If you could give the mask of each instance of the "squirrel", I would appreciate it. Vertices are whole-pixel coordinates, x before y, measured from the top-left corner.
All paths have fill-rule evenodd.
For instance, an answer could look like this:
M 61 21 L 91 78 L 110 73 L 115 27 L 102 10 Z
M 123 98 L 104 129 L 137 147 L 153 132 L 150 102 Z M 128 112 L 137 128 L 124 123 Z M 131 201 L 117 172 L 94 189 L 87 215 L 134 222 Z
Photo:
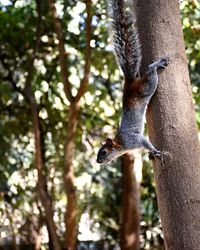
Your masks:
M 112 41 L 114 45 L 114 49 L 117 61 L 124 75 L 125 80 L 123 93 L 122 112 L 122 116 L 120 125 L 116 135 L 113 139 L 108 138 L 98 151 L 97 158 L 97 162 L 101 164 L 105 164 L 135 148 L 144 148 L 149 150 L 149 159 L 152 159 L 156 157 L 161 157 L 161 152 L 154 147 L 151 142 L 146 139 L 143 134 L 144 128 L 144 119 L 147 107 L 151 99 L 157 88 L 158 78 L 157 69 L 164 69 L 169 64 L 170 58 L 166 57 L 162 58 L 148 66 L 146 73 L 141 77 L 139 77 L 139 69 L 141 65 L 141 47 L 134 17 L 133 11 L 127 5 L 127 0 L 108 0 L 109 16 L 111 20 Z

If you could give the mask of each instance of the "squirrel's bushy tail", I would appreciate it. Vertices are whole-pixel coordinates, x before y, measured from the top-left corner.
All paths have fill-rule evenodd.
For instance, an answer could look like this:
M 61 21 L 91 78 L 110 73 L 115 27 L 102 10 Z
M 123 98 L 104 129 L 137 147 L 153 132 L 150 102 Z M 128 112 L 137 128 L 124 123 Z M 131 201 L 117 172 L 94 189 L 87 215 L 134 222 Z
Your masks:
M 132 10 L 125 5 L 127 1 L 121 0 L 108 0 L 108 5 L 109 17 L 112 19 L 111 22 L 112 39 L 117 60 L 124 74 L 126 79 L 134 79 L 138 75 L 141 62 L 141 52 L 140 43 L 138 38 L 138 34 L 137 30 L 135 26 L 135 20 L 134 15 Z

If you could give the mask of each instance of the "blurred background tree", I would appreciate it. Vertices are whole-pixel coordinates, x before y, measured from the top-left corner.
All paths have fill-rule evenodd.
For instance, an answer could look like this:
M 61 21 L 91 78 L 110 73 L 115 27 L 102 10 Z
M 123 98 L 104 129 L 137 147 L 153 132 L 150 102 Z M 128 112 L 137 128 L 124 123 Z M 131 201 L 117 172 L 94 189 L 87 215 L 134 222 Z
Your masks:
M 0 0 L 0 9 L 0 136 L 1 140 L 0 155 L 0 249 L 58 249 L 52 236 L 56 235 L 56 240 L 66 248 L 65 241 L 66 234 L 65 221 L 67 200 L 64 184 L 64 171 L 63 167 L 65 142 L 68 135 L 70 101 L 67 98 L 62 82 L 58 48 L 59 40 L 54 27 L 54 22 L 49 7 L 48 1 Z M 74 140 L 75 144 L 74 155 L 72 162 L 75 179 L 77 212 L 76 217 L 77 249 L 118 249 L 120 240 L 120 228 L 122 224 L 122 204 L 123 184 L 122 179 L 123 169 L 121 159 L 105 166 L 99 166 L 96 162 L 96 154 L 102 138 L 113 135 L 117 128 L 120 116 L 122 89 L 123 80 L 116 64 L 108 34 L 108 22 L 106 14 L 106 4 L 104 0 L 92 2 L 92 34 L 90 45 L 92 49 L 90 75 L 86 91 L 80 101 L 80 108 L 76 133 Z M 84 75 L 86 36 L 86 1 L 58 0 L 55 5 L 58 16 L 61 21 L 65 52 L 68 78 L 71 84 L 72 96 L 76 95 Z M 141 249 L 163 249 L 163 238 L 157 206 L 154 181 L 151 166 L 144 153 L 142 179 L 140 185 L 140 199 L 141 225 L 139 241 Z M 200 128 L 200 23 L 200 3 L 196 1 L 188 1 L 182 0 L 180 5 L 183 28 L 188 59 L 198 126 Z M 33 114 L 33 106 L 35 107 L 40 131 L 40 148 L 42 163 L 39 173 L 35 161 L 35 138 Z M 39 174 L 43 182 L 42 189 L 45 195 L 42 201 L 38 183 Z M 51 212 L 51 216 L 47 214 L 46 202 Z M 27 86 L 30 91 L 31 95 L 26 95 Z M 54 232 L 51 230 L 52 222 Z M 38 32 L 38 21 L 40 25 Z

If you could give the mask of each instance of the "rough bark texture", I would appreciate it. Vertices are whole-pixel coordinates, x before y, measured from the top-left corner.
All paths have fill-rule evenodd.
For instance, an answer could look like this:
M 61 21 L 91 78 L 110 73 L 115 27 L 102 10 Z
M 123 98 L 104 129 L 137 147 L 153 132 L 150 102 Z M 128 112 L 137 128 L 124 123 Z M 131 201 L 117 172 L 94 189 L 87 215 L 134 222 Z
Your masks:
M 157 192 L 158 202 L 164 234 L 165 246 L 167 250 L 176 250 L 180 249 L 191 250 L 195 250 L 199 249 L 200 243 L 200 218 L 199 214 L 200 208 L 200 150 L 195 121 L 190 82 L 188 72 L 188 63 L 185 52 L 182 29 L 180 20 L 179 3 L 177 0 L 169 0 L 163 1 L 157 0 L 151 1 L 141 0 L 137 2 L 137 18 L 142 46 L 143 60 L 143 71 L 149 63 L 163 56 L 167 55 L 171 55 L 171 63 L 159 76 L 159 84 L 158 89 L 150 104 L 147 117 L 148 127 L 151 140 L 158 149 L 167 152 L 162 163 L 158 160 L 153 161 Z
M 139 192 L 138 187 L 139 187 L 134 173 L 135 161 L 133 154 L 127 154 L 123 156 L 122 168 L 123 178 L 122 182 L 123 190 L 123 198 L 122 219 L 121 242 L 121 249 L 124 250 L 138 250 L 139 248 L 139 232 L 140 224 L 139 201 Z

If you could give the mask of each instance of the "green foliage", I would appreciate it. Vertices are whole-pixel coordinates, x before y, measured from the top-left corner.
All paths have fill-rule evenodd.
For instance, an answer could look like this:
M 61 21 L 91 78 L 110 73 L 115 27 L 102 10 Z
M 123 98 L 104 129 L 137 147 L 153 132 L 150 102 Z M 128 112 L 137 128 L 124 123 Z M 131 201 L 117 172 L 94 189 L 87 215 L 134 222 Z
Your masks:
M 21 94 L 13 88 L 13 81 L 19 87 L 23 88 L 27 75 L 28 61 L 33 52 L 36 36 L 37 11 L 35 1 L 12 1 L 6 7 L 0 2 L 0 99 L 0 136 L 1 140 L 0 155 L 0 238 L 12 237 L 11 225 L 21 241 L 34 241 L 32 237 L 43 215 L 43 210 L 37 196 L 37 176 L 34 166 L 34 146 L 30 108 L 27 102 Z M 108 166 L 101 168 L 96 163 L 96 154 L 102 138 L 113 135 L 118 125 L 121 110 L 122 80 L 113 54 L 110 50 L 108 35 L 108 28 L 105 1 L 101 0 L 93 2 L 93 11 L 92 64 L 90 81 L 86 93 L 81 101 L 74 163 L 78 193 L 79 220 L 83 213 L 89 214 L 91 231 L 98 232 L 99 238 L 109 240 L 113 245 L 119 242 L 119 235 L 121 203 L 121 179 L 120 160 Z M 45 161 L 45 171 L 48 182 L 48 189 L 52 197 L 55 211 L 55 220 L 62 239 L 64 232 L 64 217 L 66 198 L 63 189 L 63 172 L 64 142 L 68 120 L 69 103 L 66 99 L 61 81 L 56 38 L 52 19 L 49 14 L 47 1 L 42 1 L 42 31 L 40 47 L 34 65 L 34 76 L 32 84 L 38 105 L 43 137 L 43 149 Z M 83 75 L 85 39 L 85 1 L 61 0 L 57 2 L 62 23 L 68 57 L 67 63 L 70 80 L 73 86 L 73 93 L 76 93 Z M 200 56 L 200 29 L 199 25 L 200 11 L 200 4 L 196 1 L 182 1 L 181 10 L 186 49 L 189 60 L 190 74 L 192 82 L 197 121 L 200 127 L 200 92 L 199 88 Z M 141 225 L 143 247 L 162 245 L 162 234 L 156 200 L 154 180 L 150 166 L 145 161 L 141 189 L 141 206 L 142 218 Z M 47 234 L 44 228 L 43 233 L 46 238 Z M 7 214 L 13 215 L 11 220 Z
M 92 174 L 92 182 L 91 189 L 94 190 L 91 195 L 89 204 L 89 208 L 90 215 L 97 224 L 102 232 L 104 232 L 104 237 L 108 239 L 114 244 L 119 241 L 119 229 L 120 221 L 121 193 L 121 172 L 119 162 L 116 162 L 113 166 L 101 167 L 100 171 Z
M 183 1 L 181 5 L 182 22 L 183 26 L 184 38 L 185 39 L 186 51 L 189 61 L 189 66 L 191 83 L 193 84 L 192 88 L 195 105 L 196 113 L 196 117 L 197 123 L 200 129 L 200 118 L 199 114 L 200 110 L 200 59 L 200 21 L 199 23 L 200 17 L 200 5 L 199 1 L 194 0 L 196 1 Z

